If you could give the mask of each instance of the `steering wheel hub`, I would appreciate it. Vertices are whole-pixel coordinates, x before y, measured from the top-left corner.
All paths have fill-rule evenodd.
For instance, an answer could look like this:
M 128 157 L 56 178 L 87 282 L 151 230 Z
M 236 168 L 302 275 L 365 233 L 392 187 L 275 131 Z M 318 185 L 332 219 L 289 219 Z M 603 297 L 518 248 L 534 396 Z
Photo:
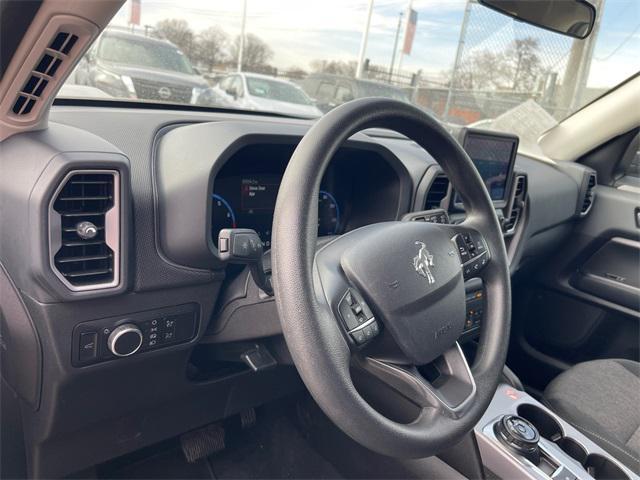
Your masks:
M 373 310 L 391 333 L 411 364 L 422 365 L 430 362 L 439 356 L 457 340 L 463 331 L 465 319 L 465 292 L 460 260 L 450 227 L 420 222 L 393 222 L 380 225 L 343 253 L 340 263 L 348 279 L 362 294 Z

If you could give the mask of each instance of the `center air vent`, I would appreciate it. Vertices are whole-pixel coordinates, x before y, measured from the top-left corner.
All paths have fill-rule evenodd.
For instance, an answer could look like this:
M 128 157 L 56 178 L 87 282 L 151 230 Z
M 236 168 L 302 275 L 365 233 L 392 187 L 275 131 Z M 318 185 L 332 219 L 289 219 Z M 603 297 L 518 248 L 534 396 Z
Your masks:
M 446 197 L 449 185 L 449 181 L 447 177 L 443 175 L 438 175 L 433 181 L 427 193 L 425 202 L 424 206 L 424 210 L 429 210 L 439 208 L 442 200 Z
M 72 50 L 78 40 L 78 36 L 67 32 L 60 31 L 54 37 L 37 62 L 20 91 L 12 108 L 12 112 L 17 115 L 27 115 L 31 112 L 38 101 L 51 81 L 55 76 L 63 62 Z
M 71 290 L 84 290 L 113 287 L 118 285 L 119 237 L 119 174 L 114 171 L 77 171 L 69 174 L 62 183 L 53 199 L 51 217 L 60 221 L 51 221 L 51 228 L 53 265 L 57 273 Z
M 583 198 L 583 202 L 581 206 L 580 213 L 583 216 L 587 214 L 591 208 L 593 204 L 595 194 L 593 190 L 597 183 L 597 178 L 595 173 L 591 172 L 588 177 L 587 184 L 585 189 L 585 193 Z

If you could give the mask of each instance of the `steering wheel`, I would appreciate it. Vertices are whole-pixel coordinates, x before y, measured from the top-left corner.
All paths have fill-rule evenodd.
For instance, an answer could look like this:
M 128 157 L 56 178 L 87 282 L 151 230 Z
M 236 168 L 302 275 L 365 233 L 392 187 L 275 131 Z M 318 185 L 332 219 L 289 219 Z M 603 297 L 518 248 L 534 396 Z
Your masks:
M 496 213 L 479 173 L 457 141 L 430 115 L 408 104 L 388 99 L 366 98 L 348 102 L 324 115 L 307 133 L 296 148 L 284 175 L 277 198 L 273 228 L 272 265 L 275 297 L 285 339 L 302 380 L 323 411 L 342 430 L 365 447 L 389 456 L 412 458 L 429 457 L 456 443 L 474 427 L 493 397 L 506 359 L 510 324 L 510 277 L 506 252 Z M 339 147 L 354 134 L 366 128 L 385 128 L 402 133 L 428 151 L 437 160 L 463 199 L 467 216 L 461 225 L 393 221 L 370 225 L 349 232 L 317 249 L 317 198 L 323 173 Z M 407 424 L 387 417 L 371 406 L 357 390 L 352 377 L 354 365 L 361 368 L 416 405 L 419 415 Z M 473 277 L 482 277 L 485 291 L 485 315 L 475 361 L 471 370 L 457 342 L 463 331 L 466 311 L 464 281 Z M 426 363 L 435 368 L 436 375 L 423 375 Z

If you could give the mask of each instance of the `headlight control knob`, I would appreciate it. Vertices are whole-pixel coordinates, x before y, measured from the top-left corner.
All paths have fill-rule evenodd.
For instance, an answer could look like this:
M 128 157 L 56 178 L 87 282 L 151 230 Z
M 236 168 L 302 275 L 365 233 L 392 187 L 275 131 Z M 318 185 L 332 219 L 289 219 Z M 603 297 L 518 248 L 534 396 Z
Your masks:
M 123 324 L 114 329 L 109 336 L 108 339 L 107 345 L 110 352 L 119 357 L 125 357 L 136 353 L 140 348 L 143 342 L 143 335 L 140 329 L 135 324 Z

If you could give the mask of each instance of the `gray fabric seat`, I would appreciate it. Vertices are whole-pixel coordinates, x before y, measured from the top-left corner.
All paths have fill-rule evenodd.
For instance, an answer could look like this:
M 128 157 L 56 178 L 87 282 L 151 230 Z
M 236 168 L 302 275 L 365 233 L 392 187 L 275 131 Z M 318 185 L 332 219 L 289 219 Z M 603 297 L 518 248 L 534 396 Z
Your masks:
M 615 359 L 585 362 L 576 365 L 560 375 L 549 384 L 544 393 L 544 399 L 549 407 L 604 449 L 635 472 L 640 471 L 640 363 L 628 360 Z

